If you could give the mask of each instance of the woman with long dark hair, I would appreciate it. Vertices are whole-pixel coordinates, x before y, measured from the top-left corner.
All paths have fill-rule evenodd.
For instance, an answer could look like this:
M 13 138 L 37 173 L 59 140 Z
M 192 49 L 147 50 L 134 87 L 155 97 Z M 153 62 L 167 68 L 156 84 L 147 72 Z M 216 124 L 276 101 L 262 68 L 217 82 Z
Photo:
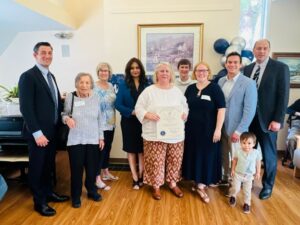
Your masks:
M 140 60 L 136 58 L 131 58 L 128 62 L 125 69 L 125 81 L 119 85 L 119 91 L 118 91 L 115 105 L 116 109 L 120 112 L 121 116 L 121 126 L 123 142 L 123 149 L 126 153 L 127 151 L 129 164 L 131 170 L 133 181 L 133 189 L 138 190 L 142 186 L 143 182 L 143 171 L 144 167 L 143 156 L 143 141 L 141 136 L 142 130 L 141 124 L 136 117 L 135 110 L 134 110 L 136 102 L 139 96 L 147 85 L 147 81 L 144 68 Z M 137 161 L 138 163 L 138 169 L 137 166 Z

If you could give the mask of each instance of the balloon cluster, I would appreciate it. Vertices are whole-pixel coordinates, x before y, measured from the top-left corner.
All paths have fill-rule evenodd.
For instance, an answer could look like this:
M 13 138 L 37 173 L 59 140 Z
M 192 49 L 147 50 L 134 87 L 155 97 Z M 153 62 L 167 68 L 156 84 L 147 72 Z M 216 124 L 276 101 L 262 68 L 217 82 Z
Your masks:
M 225 39 L 221 38 L 216 40 L 214 43 L 214 50 L 218 53 L 223 55 L 221 58 L 221 65 L 224 67 L 226 61 L 226 57 L 229 53 L 234 52 L 238 52 L 242 57 L 242 63 L 243 67 L 249 65 L 252 61 L 254 57 L 254 56 L 251 50 L 249 50 L 245 49 L 246 43 L 245 39 L 242 37 L 238 36 L 238 37 L 233 38 L 231 42 L 230 43 Z

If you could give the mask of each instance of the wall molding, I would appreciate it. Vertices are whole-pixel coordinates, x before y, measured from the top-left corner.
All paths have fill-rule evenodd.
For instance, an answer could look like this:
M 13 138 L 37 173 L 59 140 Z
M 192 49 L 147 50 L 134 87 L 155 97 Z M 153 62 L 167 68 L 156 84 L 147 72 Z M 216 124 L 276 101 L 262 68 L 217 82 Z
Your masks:
M 233 4 L 231 3 L 221 3 L 223 4 L 217 3 L 219 4 L 207 4 L 185 5 L 175 5 L 169 6 L 166 8 L 162 8 L 161 5 L 152 6 L 132 7 L 124 6 L 119 7 L 117 6 L 110 9 L 111 14 L 133 14 L 154 13 L 170 13 L 189 12 L 210 11 L 232 11 L 233 9 Z

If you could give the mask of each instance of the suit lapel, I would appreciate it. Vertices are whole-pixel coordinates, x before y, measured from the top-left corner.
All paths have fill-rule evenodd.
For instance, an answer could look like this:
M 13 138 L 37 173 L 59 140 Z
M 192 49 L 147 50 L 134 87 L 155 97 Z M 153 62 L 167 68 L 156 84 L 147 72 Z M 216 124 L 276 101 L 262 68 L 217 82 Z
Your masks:
M 48 93 L 53 102 L 54 103 L 55 103 L 50 90 L 49 86 L 41 72 L 38 68 L 39 67 L 35 66 L 35 70 L 36 70 L 37 77 L 40 81 L 42 85 Z
M 238 92 L 240 88 L 239 87 L 241 86 L 242 82 L 242 74 L 240 74 L 238 78 L 234 84 L 232 89 L 231 90 L 231 91 L 228 97 L 228 100 L 230 100 L 234 93 Z
M 267 64 L 261 79 L 261 81 L 258 89 L 260 89 L 261 86 L 262 88 L 269 76 L 272 76 L 272 63 L 273 63 L 271 58 L 270 58 Z
M 250 78 L 251 78 L 251 75 L 253 71 L 255 64 L 256 63 L 251 63 L 253 64 L 249 65 L 249 70 L 245 71 L 246 72 L 245 75 Z

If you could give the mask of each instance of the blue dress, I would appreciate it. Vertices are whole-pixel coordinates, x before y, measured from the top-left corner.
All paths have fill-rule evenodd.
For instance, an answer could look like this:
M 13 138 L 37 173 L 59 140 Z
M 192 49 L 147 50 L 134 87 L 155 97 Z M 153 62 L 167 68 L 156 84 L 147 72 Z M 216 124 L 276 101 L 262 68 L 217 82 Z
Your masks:
M 201 95 L 197 95 L 199 91 L 195 84 L 190 85 L 185 92 L 189 109 L 189 113 L 185 127 L 185 139 L 183 161 L 183 177 L 188 180 L 193 180 L 197 183 L 202 183 L 207 185 L 217 183 L 221 178 L 221 155 L 220 142 L 216 143 L 213 143 L 213 136 L 216 125 L 218 109 L 225 108 L 225 100 L 224 95 L 220 87 L 216 83 L 211 83 L 201 91 Z

